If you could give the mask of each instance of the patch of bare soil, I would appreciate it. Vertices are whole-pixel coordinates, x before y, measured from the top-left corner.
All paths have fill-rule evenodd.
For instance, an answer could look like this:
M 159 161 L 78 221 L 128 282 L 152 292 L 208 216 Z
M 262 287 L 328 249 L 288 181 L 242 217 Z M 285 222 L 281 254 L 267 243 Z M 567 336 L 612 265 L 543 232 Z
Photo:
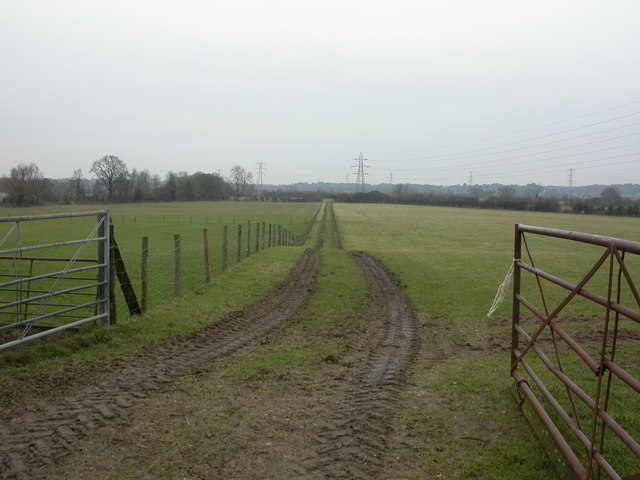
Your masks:
M 0 474 L 1 478 L 38 478 L 31 472 L 44 465 L 51 464 L 79 448 L 79 443 L 95 430 L 106 426 L 123 411 L 160 389 L 163 384 L 172 383 L 174 379 L 215 358 L 231 354 L 240 348 L 263 337 L 297 312 L 311 296 L 319 264 L 319 251 L 315 249 L 306 251 L 286 282 L 273 294 L 242 311 L 230 315 L 224 320 L 196 333 L 147 350 L 133 357 L 123 369 L 115 372 L 80 390 L 74 390 L 71 385 L 65 395 L 43 389 L 40 393 L 40 408 L 36 410 L 27 408 L 26 416 L 15 409 L 3 412 L 3 421 L 0 428 Z

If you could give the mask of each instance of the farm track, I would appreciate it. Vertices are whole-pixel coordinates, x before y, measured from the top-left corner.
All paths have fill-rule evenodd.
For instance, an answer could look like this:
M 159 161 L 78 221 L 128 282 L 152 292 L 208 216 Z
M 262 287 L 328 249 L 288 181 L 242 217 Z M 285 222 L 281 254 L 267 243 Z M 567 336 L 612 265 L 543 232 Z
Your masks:
M 332 224 L 332 231 L 334 240 L 334 244 L 335 248 L 342 250 L 343 249 L 340 237 L 336 218 L 334 212 L 333 205 L 334 204 L 330 203 L 330 208 Z
M 396 404 L 411 365 L 417 353 L 419 340 L 418 321 L 414 310 L 398 283 L 377 259 L 365 253 L 357 252 L 352 254 L 357 261 L 365 276 L 369 291 L 369 305 L 363 315 L 371 322 L 375 321 L 374 316 L 384 316 L 382 338 L 369 354 L 367 359 L 355 375 L 348 383 L 349 387 L 328 402 L 324 413 L 316 424 L 316 430 L 312 435 L 316 443 L 301 464 L 301 478 L 315 478 L 374 479 L 381 469 Z M 335 246 L 341 248 L 335 217 L 331 211 Z
M 152 348 L 132 357 L 126 368 L 111 375 L 100 383 L 83 389 L 50 406 L 45 410 L 33 415 L 14 417 L 0 427 L 0 479 L 23 479 L 34 478 L 30 473 L 33 469 L 55 462 L 59 458 L 74 453 L 80 441 L 94 430 L 104 426 L 139 399 L 147 397 L 167 383 L 191 370 L 201 364 L 232 353 L 244 346 L 259 339 L 279 326 L 303 307 L 312 294 L 319 265 L 319 243 L 316 248 L 306 251 L 286 281 L 277 291 L 242 311 L 228 315 L 225 319 L 198 332 L 162 345 Z
M 0 479 L 45 478 L 42 473 L 50 465 L 80 449 L 82 440 L 103 428 L 117 426 L 119 417 L 127 418 L 127 408 L 160 391 L 183 375 L 193 372 L 198 366 L 234 352 L 274 331 L 300 310 L 312 295 L 327 227 L 331 232 L 336 248 L 342 248 L 332 207 L 328 203 L 321 219 L 320 233 L 315 247 L 305 252 L 287 280 L 277 291 L 242 311 L 231 314 L 221 321 L 199 332 L 147 350 L 127 360 L 127 366 L 111 373 L 98 384 L 83 386 L 42 410 L 13 417 L 0 428 Z M 362 351 L 361 360 L 347 377 L 342 379 L 313 412 L 305 434 L 306 441 L 298 447 L 297 461 L 290 465 L 292 475 L 303 479 L 338 478 L 361 479 L 382 478 L 386 448 L 393 430 L 393 421 L 403 387 L 418 348 L 419 341 L 418 320 L 410 303 L 398 283 L 379 261 L 367 253 L 352 253 L 365 277 L 368 289 L 367 307 L 361 314 L 361 322 L 371 326 L 368 348 Z

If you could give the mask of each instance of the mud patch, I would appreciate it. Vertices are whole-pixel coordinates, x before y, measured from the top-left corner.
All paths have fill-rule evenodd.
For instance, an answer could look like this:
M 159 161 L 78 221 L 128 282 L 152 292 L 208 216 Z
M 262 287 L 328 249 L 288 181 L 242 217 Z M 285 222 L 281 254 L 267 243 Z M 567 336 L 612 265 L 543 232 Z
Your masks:
M 371 303 L 367 316 L 384 315 L 383 337 L 363 365 L 353 377 L 347 380 L 348 388 L 327 402 L 324 413 L 315 424 L 315 430 L 312 434 L 316 444 L 310 449 L 306 458 L 301 462 L 302 478 L 339 478 L 362 479 L 373 478 L 382 466 L 387 438 L 390 432 L 395 405 L 418 346 L 418 322 L 414 311 L 408 300 L 402 293 L 399 285 L 376 259 L 364 253 L 356 253 L 356 257 L 372 292 Z
M 229 315 L 222 321 L 191 335 L 165 343 L 136 355 L 120 370 L 104 376 L 87 387 L 60 395 L 50 392 L 50 397 L 41 399 L 39 408 L 30 408 L 26 415 L 17 411 L 3 411 L 5 419 L 0 434 L 1 478 L 39 478 L 30 474 L 35 469 L 52 464 L 77 450 L 82 439 L 110 424 L 126 410 L 176 378 L 189 372 L 195 367 L 232 353 L 272 331 L 302 308 L 313 292 L 314 281 L 319 267 L 319 251 L 315 249 L 305 252 L 287 280 L 276 292 L 244 310 Z

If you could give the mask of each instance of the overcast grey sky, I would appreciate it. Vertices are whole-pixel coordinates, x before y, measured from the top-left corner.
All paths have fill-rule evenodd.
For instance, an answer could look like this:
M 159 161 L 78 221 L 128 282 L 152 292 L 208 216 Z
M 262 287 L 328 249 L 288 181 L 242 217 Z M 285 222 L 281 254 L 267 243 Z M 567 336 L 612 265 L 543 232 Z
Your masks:
M 106 154 L 118 155 L 131 168 L 146 169 L 164 176 L 167 171 L 228 171 L 235 163 L 254 171 L 258 161 L 266 165 L 265 183 L 355 181 L 354 159 L 361 151 L 368 160 L 368 182 L 451 184 L 468 182 L 471 171 L 474 183 L 537 183 L 566 186 L 570 167 L 576 184 L 640 182 L 640 3 L 636 0 L 441 1 L 257 0 L 220 1 L 56 0 L 0 0 L 0 176 L 19 163 L 36 163 L 49 178 L 67 177 L 80 167 L 88 178 L 92 161 Z

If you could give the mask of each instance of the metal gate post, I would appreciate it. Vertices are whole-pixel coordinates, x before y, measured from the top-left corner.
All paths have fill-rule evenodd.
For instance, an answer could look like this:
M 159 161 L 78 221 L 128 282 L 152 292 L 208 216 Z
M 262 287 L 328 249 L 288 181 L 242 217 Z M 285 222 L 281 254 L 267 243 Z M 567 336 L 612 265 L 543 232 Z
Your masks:
M 99 285 L 97 289 L 98 295 L 98 304 L 97 306 L 98 314 L 105 315 L 100 321 L 101 326 L 106 327 L 110 325 L 111 319 L 112 309 L 116 309 L 114 300 L 115 294 L 110 273 L 111 269 L 110 246 L 111 248 L 110 221 L 109 212 L 96 216 L 99 223 L 98 236 L 100 239 L 98 242 L 98 263 L 100 267 L 98 271 L 98 279 Z
M 519 335 L 516 327 L 519 325 L 520 315 L 520 303 L 518 297 L 520 293 L 520 285 L 521 275 L 519 263 L 521 259 L 521 241 L 522 233 L 520 230 L 520 225 L 516 223 L 515 228 L 514 248 L 513 267 L 513 290 L 512 313 L 512 334 L 511 357 L 511 363 L 510 372 L 512 373 L 516 369 L 517 363 L 516 352 L 519 345 L 518 339 Z

